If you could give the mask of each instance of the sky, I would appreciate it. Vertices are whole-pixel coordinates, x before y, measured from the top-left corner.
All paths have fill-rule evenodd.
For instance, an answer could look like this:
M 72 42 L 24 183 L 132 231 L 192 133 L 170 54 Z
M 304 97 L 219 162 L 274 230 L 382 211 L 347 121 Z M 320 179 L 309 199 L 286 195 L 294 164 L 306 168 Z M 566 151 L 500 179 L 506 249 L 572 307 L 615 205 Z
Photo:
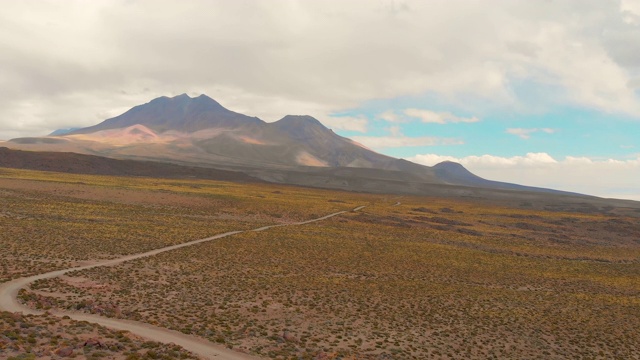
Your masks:
M 58 128 L 89 126 L 160 96 L 207 94 L 229 109 L 273 122 L 288 114 L 310 114 L 341 135 L 349 137 L 379 152 L 429 166 L 445 160 L 457 161 L 476 174 L 489 179 L 610 197 L 640 200 L 640 0 L 588 0 L 558 1 L 502 0 L 417 1 L 350 0 L 346 1 L 244 0 L 126 0 L 58 1 L 4 0 L 0 14 L 0 139 L 45 135 Z

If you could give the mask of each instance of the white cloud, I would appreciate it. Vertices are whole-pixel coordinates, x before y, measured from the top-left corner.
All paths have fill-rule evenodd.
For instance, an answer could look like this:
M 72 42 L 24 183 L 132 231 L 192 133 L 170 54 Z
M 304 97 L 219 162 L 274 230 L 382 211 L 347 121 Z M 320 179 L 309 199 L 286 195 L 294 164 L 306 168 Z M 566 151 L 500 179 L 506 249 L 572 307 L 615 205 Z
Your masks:
M 454 123 L 471 123 L 480 121 L 479 117 L 463 117 L 457 116 L 449 112 L 437 112 L 425 109 L 407 108 L 400 115 L 391 110 L 386 111 L 377 115 L 377 118 L 393 123 L 404 123 L 412 121 L 414 119 L 418 119 L 424 123 L 435 123 L 439 124 Z
M 620 10 L 624 15 L 624 21 L 629 24 L 633 24 L 636 25 L 640 23 L 640 1 L 634 0 L 620 0 Z
M 505 132 L 509 134 L 515 135 L 523 139 L 529 139 L 533 133 L 541 131 L 548 134 L 552 134 L 558 131 L 556 129 L 548 128 L 544 128 L 540 129 L 536 128 L 508 128 Z
M 428 110 L 420 109 L 410 108 L 403 111 L 407 116 L 420 119 L 423 123 L 435 123 L 439 124 L 454 123 L 472 123 L 480 121 L 477 117 L 459 117 L 448 112 L 436 112 Z
M 523 156 L 505 157 L 489 155 L 471 156 L 460 158 L 430 154 L 422 154 L 406 159 L 414 162 L 430 166 L 434 165 L 442 161 L 454 161 L 460 163 L 477 175 L 487 179 L 540 187 L 556 189 L 593 195 L 607 197 L 623 198 L 640 200 L 640 154 L 633 158 L 624 160 L 616 159 L 597 159 L 568 156 L 561 160 L 557 160 L 546 153 L 529 153 Z
M 351 117 L 343 116 L 341 117 L 322 117 L 320 121 L 326 126 L 330 128 L 341 129 L 339 130 L 355 131 L 364 133 L 367 131 L 368 121 L 366 118 L 361 116 L 357 117 Z
M 576 164 L 584 164 L 588 165 L 589 164 L 593 164 L 593 160 L 587 157 L 576 157 L 568 156 L 566 157 L 565 158 L 565 163 Z
M 378 115 L 377 117 L 388 122 L 395 123 L 400 123 L 405 122 L 403 118 L 394 112 L 390 110 L 389 110 L 379 114 Z
M 531 134 L 537 131 L 537 129 L 533 129 L 515 128 L 507 128 L 506 133 L 518 136 L 523 139 L 529 139 Z
M 516 166 L 525 167 L 535 167 L 541 164 L 555 164 L 558 162 L 546 153 L 528 153 L 524 156 L 504 157 L 490 155 L 474 156 L 469 156 L 461 159 L 445 156 L 440 158 L 432 154 L 420 155 L 407 159 L 426 165 L 433 165 L 438 162 L 445 161 L 445 160 L 459 162 L 464 165 L 477 166 L 501 167 L 503 168 Z
M 396 137 L 401 136 L 403 135 L 400 127 L 398 126 L 392 126 L 387 129 L 388 131 L 391 135 Z
M 407 160 L 423 165 L 432 166 L 445 161 L 460 162 L 458 158 L 450 156 L 446 156 L 434 154 L 420 154 L 413 157 L 407 158 Z
M 536 1 L 468 1 L 460 2 L 407 0 L 400 5 L 383 0 L 250 2 L 203 0 L 182 1 L 148 0 L 40 1 L 36 2 L 5 0 L 0 17 L 0 124 L 4 132 L 41 133 L 63 125 L 85 125 L 99 115 L 162 95 L 205 92 L 233 110 L 276 119 L 293 112 L 321 117 L 374 100 L 434 94 L 473 114 L 479 114 L 474 103 L 489 102 L 494 108 L 523 110 L 566 103 L 640 117 L 640 103 L 631 84 L 637 78 L 638 2 L 625 0 L 620 3 L 597 0 L 540 2 Z M 514 82 L 552 89 L 548 95 L 533 103 L 514 90 Z M 423 114 L 427 121 L 448 122 L 446 114 Z M 22 106 L 27 102 L 37 105 L 30 110 Z M 75 98 L 79 101 L 56 101 Z
M 391 126 L 387 130 L 391 136 L 356 136 L 351 139 L 370 148 L 377 150 L 389 148 L 408 147 L 430 146 L 443 145 L 460 145 L 464 144 L 463 140 L 451 138 L 429 137 L 409 137 L 403 134 L 399 126 Z
M 379 137 L 371 136 L 356 136 L 351 138 L 353 140 L 375 150 L 379 150 L 388 148 L 411 147 L 446 145 L 461 145 L 465 143 L 462 140 L 450 138 L 426 137 L 410 137 L 403 135 L 399 136 L 383 136 Z

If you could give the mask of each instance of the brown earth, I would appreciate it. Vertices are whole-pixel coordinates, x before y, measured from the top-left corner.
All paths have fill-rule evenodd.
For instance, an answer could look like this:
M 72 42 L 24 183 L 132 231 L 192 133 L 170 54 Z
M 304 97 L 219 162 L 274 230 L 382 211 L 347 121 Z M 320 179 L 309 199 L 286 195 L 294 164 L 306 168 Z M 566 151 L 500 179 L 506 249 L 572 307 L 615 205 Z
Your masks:
M 0 167 L 60 172 L 76 174 L 110 175 L 123 176 L 138 176 L 162 178 L 194 178 L 241 182 L 262 182 L 257 179 L 240 172 L 178 165 L 156 162 L 132 160 L 120 160 L 91 155 L 63 152 L 41 152 L 14 150 L 4 147 L 0 147 Z

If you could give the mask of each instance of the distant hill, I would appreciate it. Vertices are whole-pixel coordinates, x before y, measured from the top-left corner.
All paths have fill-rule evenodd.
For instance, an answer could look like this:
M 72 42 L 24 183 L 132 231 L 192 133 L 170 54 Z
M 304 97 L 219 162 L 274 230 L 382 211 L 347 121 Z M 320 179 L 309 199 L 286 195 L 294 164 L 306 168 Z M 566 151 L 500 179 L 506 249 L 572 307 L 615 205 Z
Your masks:
M 50 133 L 48 136 L 59 136 L 67 134 L 79 129 L 81 128 L 64 128 L 62 129 L 58 129 Z
M 418 193 L 428 184 L 459 185 L 483 188 L 534 191 L 551 191 L 485 180 L 474 175 L 459 164 L 444 163 L 429 167 L 377 153 L 347 138 L 338 135 L 310 115 L 289 115 L 276 122 L 270 123 L 226 109 L 219 103 L 205 95 L 193 98 L 183 94 L 172 98 L 161 97 L 133 108 L 120 115 L 89 127 L 56 131 L 51 136 L 14 139 L 4 143 L 8 148 L 50 152 L 69 152 L 121 159 L 142 160 L 239 171 L 268 181 L 320 187 L 341 188 L 347 190 L 378 192 L 408 190 Z
M 236 113 L 225 108 L 217 102 L 205 95 L 193 98 L 183 94 L 172 98 L 166 97 L 157 98 L 148 103 L 134 107 L 123 114 L 106 120 L 96 125 L 75 130 L 68 134 L 87 134 L 103 130 L 125 128 L 139 124 L 144 125 L 157 133 L 161 133 L 172 130 L 187 133 L 191 133 L 201 130 L 213 128 L 234 128 L 263 123 L 260 119 Z
M 640 217 L 640 201 L 606 199 L 560 192 L 510 190 L 445 184 L 428 184 L 403 172 L 361 168 L 308 168 L 295 170 L 269 170 L 262 174 L 276 179 L 278 183 L 299 184 L 310 187 L 377 193 L 416 194 L 439 197 L 457 198 L 491 204 L 520 208 L 572 212 L 619 214 Z M 3 168 L 13 168 L 83 174 L 122 176 L 141 176 L 155 178 L 193 178 L 237 182 L 261 182 L 261 180 L 239 171 L 230 171 L 192 166 L 184 166 L 150 161 L 120 160 L 96 156 L 59 152 L 41 152 L 13 150 L 0 146 L 0 175 Z M 254 169 L 248 171 L 261 172 Z
M 240 172 L 229 171 L 207 168 L 202 168 L 190 166 L 182 166 L 148 161 L 120 160 L 81 154 L 58 152 L 38 152 L 15 150 L 0 146 L 0 167 L 61 172 L 79 174 L 107 175 L 118 176 L 139 176 L 161 178 L 198 178 L 224 181 L 245 182 L 262 182 L 257 179 Z

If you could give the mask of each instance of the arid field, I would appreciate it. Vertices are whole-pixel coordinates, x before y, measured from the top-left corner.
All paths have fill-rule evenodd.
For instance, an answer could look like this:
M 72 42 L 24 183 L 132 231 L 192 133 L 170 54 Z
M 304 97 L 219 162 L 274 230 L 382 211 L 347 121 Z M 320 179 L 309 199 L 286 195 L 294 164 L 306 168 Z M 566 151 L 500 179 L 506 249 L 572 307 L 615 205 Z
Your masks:
M 549 206 L 560 211 L 529 209 L 520 203 L 511 206 L 477 199 L 455 199 L 362 194 L 263 184 L 245 184 L 200 180 L 92 176 L 3 169 L 0 173 L 0 282 L 176 244 L 234 230 L 245 230 L 312 219 L 342 210 L 347 213 L 319 222 L 239 234 L 113 266 L 93 268 L 34 283 L 19 295 L 20 300 L 36 309 L 91 313 L 144 322 L 210 340 L 232 349 L 266 358 L 285 359 L 640 359 L 640 213 L 632 210 L 571 211 L 568 207 Z M 0 318 L 0 358 L 28 359 L 54 353 L 64 347 L 73 347 L 76 358 L 170 358 L 194 356 L 182 348 L 154 343 L 86 323 L 59 320 L 51 315 L 23 316 L 4 312 Z M 103 350 L 84 347 L 88 338 L 110 345 Z

